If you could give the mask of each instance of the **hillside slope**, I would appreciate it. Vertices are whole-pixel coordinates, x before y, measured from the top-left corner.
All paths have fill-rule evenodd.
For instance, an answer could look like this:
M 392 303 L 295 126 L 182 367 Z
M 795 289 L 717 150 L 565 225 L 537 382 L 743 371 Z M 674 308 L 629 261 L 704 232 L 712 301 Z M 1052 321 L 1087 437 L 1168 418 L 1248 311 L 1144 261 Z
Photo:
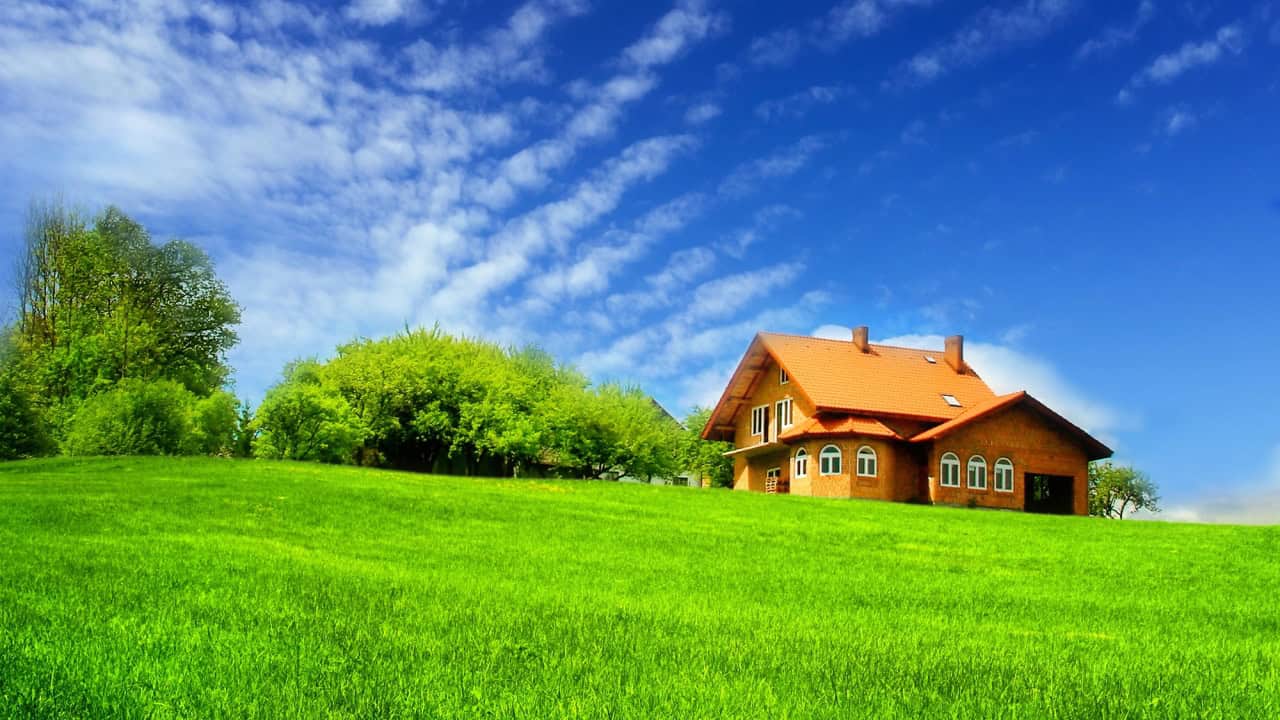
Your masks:
M 0 717 L 343 717 L 433 716 L 448 717 L 1280 717 L 1280 529 L 1125 522 L 601 483 L 447 478 L 301 464 L 185 459 L 63 460 L 0 464 Z

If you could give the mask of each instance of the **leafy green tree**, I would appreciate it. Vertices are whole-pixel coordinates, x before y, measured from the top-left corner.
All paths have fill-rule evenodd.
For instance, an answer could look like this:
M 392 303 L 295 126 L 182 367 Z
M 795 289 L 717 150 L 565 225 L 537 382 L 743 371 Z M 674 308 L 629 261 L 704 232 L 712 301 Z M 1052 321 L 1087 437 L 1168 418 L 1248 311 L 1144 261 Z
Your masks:
M 1159 498 L 1157 486 L 1147 475 L 1130 466 L 1115 465 L 1110 461 L 1091 463 L 1089 470 L 1089 504 L 1090 514 L 1095 516 L 1122 519 L 1129 513 L 1138 510 L 1145 510 L 1149 512 L 1159 512 Z
M 81 405 L 71 419 L 63 447 L 65 454 L 79 456 L 110 455 L 178 455 L 189 451 L 192 432 L 192 410 L 196 401 L 194 395 L 180 384 L 169 380 L 146 381 L 127 378 L 108 391 L 92 396 Z
M 254 416 L 250 406 L 246 401 L 239 402 L 233 441 L 233 453 L 235 457 L 246 458 L 253 457 L 253 445 L 258 434 L 254 421 Z
M 82 214 L 54 203 L 32 205 L 24 235 L 25 246 L 19 261 L 17 336 L 23 352 L 26 376 L 40 387 L 45 404 L 82 400 L 126 378 L 175 380 L 202 397 L 221 387 L 229 374 L 224 355 L 237 341 L 233 328 L 240 321 L 240 311 L 217 276 L 208 257 L 196 247 L 179 239 L 155 246 L 145 228 L 115 208 L 108 208 L 89 223 Z
M 0 460 L 20 459 L 50 454 L 55 449 L 43 416 L 38 411 L 32 401 L 30 389 L 23 384 L 17 353 L 7 329 L 0 329 Z
M 713 487 L 732 487 L 733 479 L 733 460 L 723 454 L 733 449 L 732 444 L 719 441 L 710 441 L 702 439 L 701 434 L 711 415 L 711 409 L 697 406 L 685 419 L 680 451 L 681 463 L 685 469 L 691 471 L 699 478 L 706 478 Z
M 207 397 L 196 399 L 192 407 L 192 429 L 186 448 L 187 454 L 233 456 L 236 441 L 238 400 L 228 392 L 219 390 L 214 392 Z
M 259 432 L 254 448 L 255 457 L 278 459 L 311 460 L 333 463 L 349 463 L 354 461 L 356 451 L 366 433 L 366 427 L 341 394 L 322 385 L 319 372 L 321 367 L 313 361 L 292 363 L 286 370 L 284 382 L 270 389 L 259 408 L 254 422 Z

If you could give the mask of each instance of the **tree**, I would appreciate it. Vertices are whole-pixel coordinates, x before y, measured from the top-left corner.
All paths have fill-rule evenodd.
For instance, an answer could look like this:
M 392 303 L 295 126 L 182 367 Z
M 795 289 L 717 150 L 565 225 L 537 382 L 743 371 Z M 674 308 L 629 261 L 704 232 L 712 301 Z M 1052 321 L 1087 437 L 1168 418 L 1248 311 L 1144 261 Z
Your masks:
M 35 408 L 29 388 L 24 385 L 17 364 L 16 353 L 7 330 L 0 329 L 0 460 L 20 459 L 50 454 L 54 449 L 44 418 Z
M 1147 475 L 1130 466 L 1116 465 L 1107 461 L 1090 464 L 1089 472 L 1089 506 L 1091 515 L 1110 518 L 1123 519 L 1127 513 L 1138 510 L 1145 510 L 1149 512 L 1159 512 L 1157 486 Z
M 355 458 L 355 452 L 366 432 L 364 425 L 348 403 L 339 393 L 322 385 L 319 374 L 320 365 L 313 361 L 294 362 L 286 369 L 284 381 L 268 391 L 254 421 L 259 434 L 254 446 L 254 456 L 275 459 L 311 460 L 334 463 L 352 463 Z
M 681 460 L 683 467 L 694 472 L 698 477 L 707 479 L 713 487 L 731 487 L 733 482 L 733 460 L 723 454 L 733 449 L 731 443 L 703 440 L 701 434 L 711 415 L 711 409 L 703 407 L 697 407 L 686 417 L 681 442 Z
M 208 257 L 196 247 L 179 239 L 155 246 L 145 228 L 115 208 L 107 208 L 89 224 L 84 216 L 57 203 L 33 203 L 29 214 L 19 266 L 17 333 L 29 379 L 39 384 L 45 404 L 82 400 L 126 378 L 175 380 L 201 397 L 221 388 L 230 372 L 224 356 L 237 340 L 232 328 L 240 322 L 240 311 L 215 273 Z
M 176 455 L 190 453 L 193 430 L 192 411 L 197 398 L 180 384 L 169 380 L 146 381 L 128 378 L 115 385 L 111 390 L 94 395 L 83 403 L 72 417 L 64 444 L 65 454 L 80 456 L 111 455 Z

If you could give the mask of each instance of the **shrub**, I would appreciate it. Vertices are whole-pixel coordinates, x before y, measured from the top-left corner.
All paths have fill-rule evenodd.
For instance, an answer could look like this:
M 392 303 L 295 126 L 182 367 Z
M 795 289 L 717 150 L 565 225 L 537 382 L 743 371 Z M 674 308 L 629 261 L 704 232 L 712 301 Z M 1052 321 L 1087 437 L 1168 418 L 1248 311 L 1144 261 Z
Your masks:
M 29 395 L 9 370 L 0 367 L 0 461 L 33 457 L 52 453 L 53 446 L 43 417 L 33 406 Z
M 239 403 L 233 395 L 224 391 L 216 391 L 208 397 L 196 400 L 191 410 L 192 429 L 184 450 L 189 454 L 218 455 L 230 455 L 234 453 L 237 436 Z
M 110 390 L 88 398 L 71 419 L 63 446 L 64 452 L 69 455 L 174 455 L 189 450 L 192 436 L 192 411 L 196 403 L 195 397 L 177 382 L 163 380 L 150 382 L 128 379 L 120 382 Z
M 254 424 L 260 433 L 254 443 L 255 457 L 277 459 L 312 460 L 335 463 L 354 462 L 355 452 L 365 436 L 364 425 L 341 394 L 322 386 L 317 374 L 318 366 L 312 362 L 292 363 L 286 370 L 285 380 L 268 392 L 257 412 Z

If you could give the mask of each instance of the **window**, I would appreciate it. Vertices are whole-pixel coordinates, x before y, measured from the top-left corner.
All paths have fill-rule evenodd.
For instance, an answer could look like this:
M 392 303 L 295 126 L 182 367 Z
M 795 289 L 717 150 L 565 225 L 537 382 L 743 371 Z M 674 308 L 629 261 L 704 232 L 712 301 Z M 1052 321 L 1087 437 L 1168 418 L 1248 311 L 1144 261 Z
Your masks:
M 870 446 L 862 446 L 857 453 L 857 475 L 861 477 L 876 477 L 878 473 L 877 453 Z
M 942 397 L 947 404 L 952 407 L 961 407 L 961 404 L 955 396 L 948 394 L 943 394 Z
M 948 452 L 941 457 L 941 474 L 940 485 L 946 487 L 959 487 L 960 483 L 960 465 L 958 457 L 954 454 Z
M 779 368 L 779 384 L 789 384 L 789 376 L 786 370 L 782 368 Z
M 935 364 L 937 363 L 936 359 L 932 356 L 927 355 L 923 357 L 927 363 L 931 364 Z
M 796 477 L 806 477 L 808 474 L 808 457 L 805 449 L 801 448 L 796 451 L 794 462 L 794 471 L 793 475 Z
M 776 407 L 776 414 L 779 433 L 792 425 L 792 402 L 789 398 L 777 402 Z
M 820 453 L 820 473 L 823 475 L 834 475 L 841 474 L 842 470 L 841 465 L 842 455 L 840 449 L 834 445 L 828 445 L 823 448 Z
M 985 490 L 987 487 L 987 480 L 986 478 L 987 466 L 985 459 L 978 455 L 974 455 L 969 459 L 967 469 L 968 473 L 967 484 L 969 488 Z
M 994 464 L 995 490 L 999 492 L 1013 492 L 1014 478 L 1014 468 L 1012 462 L 1006 458 L 1001 458 Z
M 768 470 L 766 474 L 766 481 L 765 492 L 768 494 L 775 494 L 779 492 L 780 476 L 780 468 L 774 468 Z
M 760 406 L 752 409 L 751 430 L 752 435 L 762 436 L 765 432 L 767 424 L 767 406 Z

